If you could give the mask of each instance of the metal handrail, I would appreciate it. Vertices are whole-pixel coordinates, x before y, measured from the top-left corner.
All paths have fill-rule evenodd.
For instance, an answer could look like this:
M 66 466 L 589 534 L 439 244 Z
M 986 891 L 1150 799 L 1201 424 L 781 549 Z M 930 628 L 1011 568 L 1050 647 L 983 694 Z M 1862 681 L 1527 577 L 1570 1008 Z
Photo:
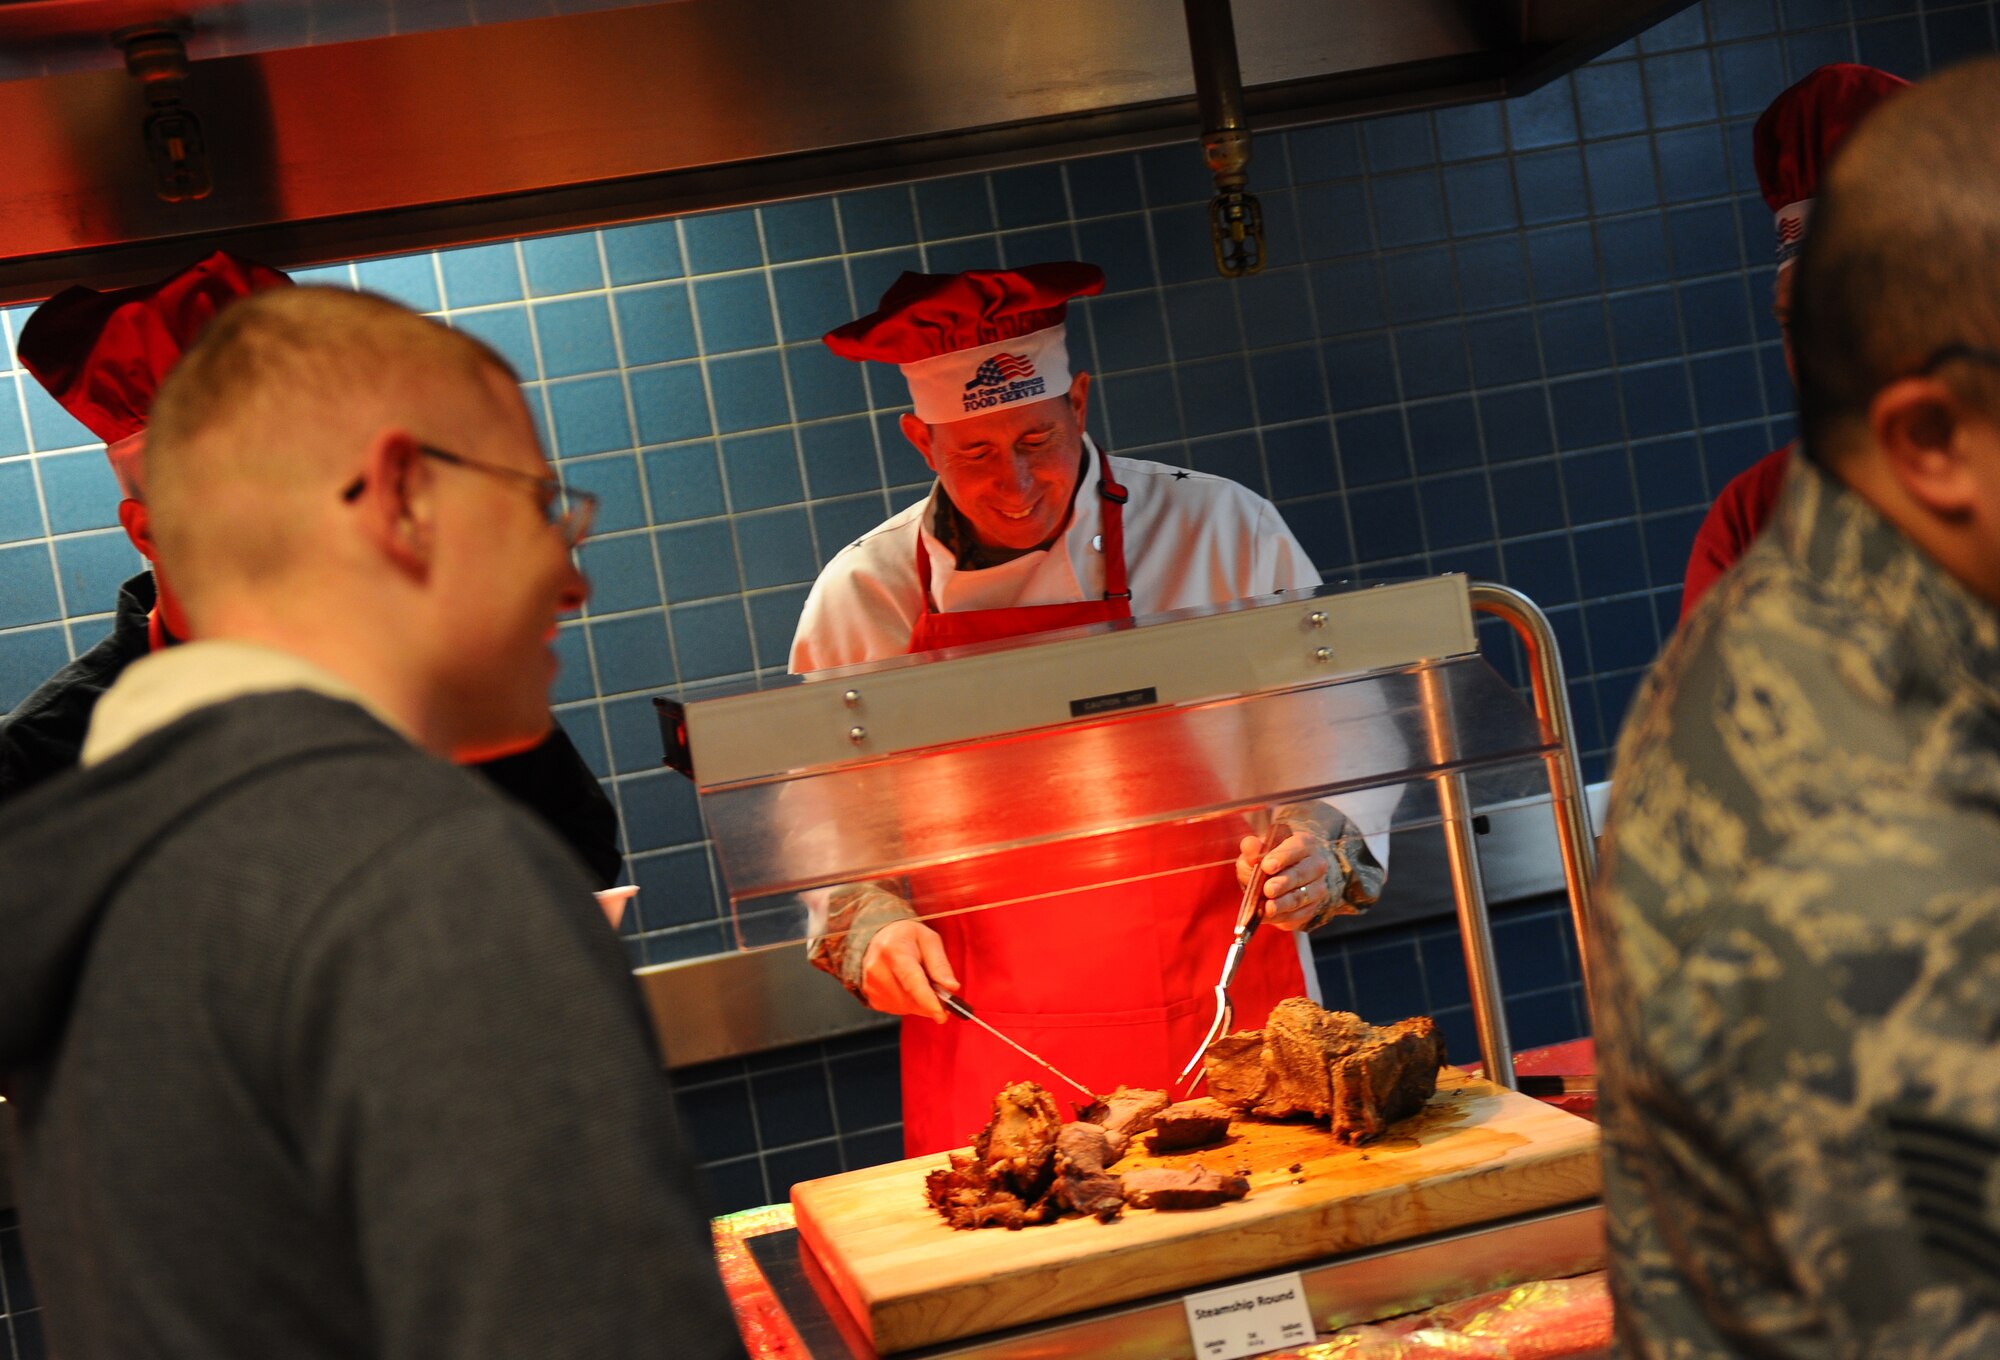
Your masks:
M 1546 614 L 1524 593 L 1496 582 L 1476 581 L 1469 584 L 1472 610 L 1502 618 L 1512 627 L 1526 652 L 1537 718 L 1549 750 L 1547 764 L 1565 883 L 1570 903 L 1587 1005 L 1594 1033 L 1596 1009 L 1591 989 L 1592 893 L 1596 870 L 1595 845 L 1575 738 L 1575 730 L 1560 647 Z M 1481 978 L 1471 978 L 1475 1016 L 1482 1038 L 1482 1057 L 1493 1080 L 1501 1070 L 1484 1049 L 1489 1020 L 1481 1014 L 1482 1007 L 1499 1014 L 1499 1030 L 1504 1044 L 1504 1013 L 1500 1010 L 1497 978 L 1483 979 L 1490 990 L 1482 1002 Z M 1474 912 L 1465 904 L 1455 850 L 1453 856 L 1454 891 L 1460 894 L 1460 924 L 1486 926 L 1483 896 Z M 1505 1085 L 1513 1087 L 1511 1053 L 1505 1055 Z M 1475 858 L 1470 888 L 1478 888 Z M 1490 938 L 1481 953 L 1491 959 Z M 1468 966 L 1474 951 L 1468 938 Z
M 1475 1027 L 1486 1077 L 1512 1091 L 1518 1085 L 1498 975 L 1484 883 L 1473 830 L 1474 810 L 1463 773 L 1452 772 L 1435 775 L 1443 832 L 1466 963 Z M 1434 668 L 1425 667 L 1420 674 L 1431 760 L 1435 766 L 1448 770 L 1457 758 L 1455 729 L 1444 687 Z

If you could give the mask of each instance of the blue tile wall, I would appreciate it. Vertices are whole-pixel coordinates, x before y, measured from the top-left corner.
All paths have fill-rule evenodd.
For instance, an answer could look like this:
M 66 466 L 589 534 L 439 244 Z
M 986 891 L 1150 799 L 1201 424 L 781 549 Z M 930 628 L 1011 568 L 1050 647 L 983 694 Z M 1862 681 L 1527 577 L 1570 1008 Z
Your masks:
M 1995 46 L 1995 1 L 1704 0 L 1569 76 L 1515 100 L 1259 135 L 1252 181 L 1269 214 L 1271 268 L 1236 284 L 1215 279 L 1201 215 L 1211 188 L 1192 145 L 303 272 L 303 279 L 383 290 L 487 340 L 516 366 L 561 475 L 605 497 L 600 537 L 587 552 L 598 598 L 562 631 L 558 713 L 625 816 L 634 880 L 649 886 L 625 931 L 634 962 L 659 962 L 722 947 L 720 892 L 697 818 L 663 773 L 646 694 L 677 684 L 780 669 L 807 582 L 836 550 L 924 491 L 929 474 L 894 429 L 906 395 L 895 375 L 834 362 L 815 344 L 822 331 L 867 309 L 898 272 L 1088 257 L 1107 270 L 1106 295 L 1078 306 L 1073 352 L 1097 377 L 1091 425 L 1119 453 L 1223 470 L 1277 500 L 1326 575 L 1367 579 L 1460 567 L 1493 572 L 1549 607 L 1564 645 L 1590 778 L 1600 777 L 1626 701 L 1677 612 L 1680 575 L 1702 508 L 1726 480 L 1790 435 L 1792 401 L 1769 311 L 1771 228 L 1750 169 L 1749 126 L 1772 96 L 1823 60 L 1869 60 L 1912 78 Z M 118 579 L 137 565 L 111 518 L 112 491 L 89 435 L 14 368 L 13 347 L 25 310 L 0 312 L 0 705 L 103 636 Z M 831 1121 L 783 1162 L 740 1141 L 717 1163 L 727 1202 L 782 1195 L 779 1170 L 894 1150 L 893 1100 L 850 1111 L 835 1080 Z M 879 1094 L 883 1058 L 864 1043 L 809 1058 L 869 1072 Z M 1415 936 L 1366 946 L 1425 966 L 1445 946 Z

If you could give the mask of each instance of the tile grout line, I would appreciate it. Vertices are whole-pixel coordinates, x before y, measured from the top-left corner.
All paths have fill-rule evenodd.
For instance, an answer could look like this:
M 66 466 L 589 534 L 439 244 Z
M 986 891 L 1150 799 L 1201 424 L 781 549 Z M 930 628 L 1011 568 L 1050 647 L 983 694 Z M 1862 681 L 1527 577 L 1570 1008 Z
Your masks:
M 1433 570 L 1432 553 L 1423 508 L 1422 480 L 1417 474 L 1409 418 L 1410 401 L 1404 376 L 1400 341 L 1407 326 L 1420 323 L 1405 323 L 1396 319 L 1386 269 L 1378 269 L 1377 278 L 1385 317 L 1388 322 L 1387 339 L 1391 373 L 1396 399 L 1394 403 L 1403 442 L 1404 466 L 1408 469 L 1409 477 L 1394 479 L 1393 484 L 1399 486 L 1407 482 L 1416 516 L 1417 538 L 1411 555 L 1418 559 L 1426 573 Z M 1375 187 L 1376 174 L 1369 159 L 1365 136 L 1359 139 L 1363 166 L 1362 189 L 1366 210 L 1371 250 L 1379 259 L 1383 251 L 1376 208 Z M 1357 563 L 1361 559 L 1357 546 Z
M 1504 537 L 1497 495 L 1493 485 L 1491 453 L 1485 428 L 1485 416 L 1478 398 L 1480 392 L 1470 337 L 1469 311 L 1465 302 L 1457 248 L 1460 239 L 1451 222 L 1449 192 L 1444 192 L 1446 251 L 1452 272 L 1451 285 L 1459 321 L 1461 347 L 1466 366 L 1467 386 L 1465 398 L 1472 415 L 1477 471 L 1483 489 L 1489 518 L 1496 579 L 1505 579 Z M 1511 161 L 1506 162 L 1508 203 L 1517 230 L 1521 221 L 1519 188 Z M 1440 188 L 1447 166 L 1434 110 L 1427 123 L 1439 169 Z
M 766 261 L 763 273 L 765 299 L 774 335 L 779 342 L 777 349 L 789 420 L 787 431 L 799 480 L 802 507 L 809 507 L 812 501 L 809 477 L 799 430 L 797 395 L 793 383 L 776 295 L 773 271 L 770 265 L 768 241 L 763 215 L 760 209 L 754 214 L 760 254 Z M 788 664 L 790 648 L 787 641 L 785 662 L 766 662 L 761 655 L 762 650 L 753 614 L 749 606 L 751 596 L 746 573 L 743 584 L 744 620 L 750 644 L 753 669 L 761 672 L 768 665 Z M 802 513 L 814 563 L 822 562 L 817 530 L 808 508 Z M 764 507 L 773 511 L 779 507 Z
M 1172 460 L 1176 466 L 1186 467 L 1191 464 L 1185 396 L 1180 379 L 1180 367 L 1167 304 L 1167 286 L 1161 262 L 1157 213 L 1178 205 L 1153 203 L 1153 188 L 1144 158 L 1137 160 L 1136 174 L 1139 182 L 1148 261 L 1153 280 L 1146 290 L 1153 296 L 1160 316 L 1162 337 L 1166 347 L 1167 360 L 1164 366 L 1173 395 L 1176 435 L 1173 443 L 1179 455 Z M 1111 437 L 1112 427 L 1107 409 L 1106 438 Z
M 1522 260 L 1529 296 L 1525 311 L 1533 334 L 1537 368 L 1541 375 L 1539 382 L 1551 445 L 1550 465 L 1555 475 L 1556 504 L 1560 507 L 1561 521 L 1557 531 L 1561 532 L 1573 580 L 1578 590 L 1580 612 L 1583 574 L 1576 551 L 1574 527 L 1562 474 L 1562 462 L 1566 453 L 1555 408 L 1556 380 L 1550 373 L 1542 331 L 1540 307 L 1544 301 L 1536 285 L 1532 251 L 1528 249 L 1529 232 L 1524 224 L 1521 233 L 1523 252 Z M 1510 155 L 1515 154 L 1511 109 L 1503 109 Z M 1595 269 L 1595 235 L 1592 231 L 1593 265 Z M 1602 296 L 1602 281 L 1600 273 L 1598 292 Z M 1581 376 L 1573 376 L 1572 381 L 1581 381 Z
M 561 435 L 555 423 L 535 312 L 531 300 L 533 291 L 526 264 L 524 242 L 515 239 L 511 244 L 531 351 L 535 365 L 535 399 L 540 407 L 559 478 L 561 474 Z M 582 610 L 575 626 L 583 635 L 586 661 L 589 667 L 599 733 L 604 746 L 607 777 L 598 781 L 602 787 L 616 772 L 616 760 L 602 698 L 603 690 L 593 637 L 585 614 Z M 606 795 L 613 801 L 621 832 L 624 828 L 622 809 L 614 784 Z M 442 280 L 442 260 L 437 259 L 437 267 Z
M 881 428 L 881 417 L 895 406 L 878 402 L 875 386 L 878 375 L 864 362 L 862 372 L 866 416 L 875 454 L 884 520 L 892 515 L 887 459 Z M 852 317 L 862 316 L 851 263 L 856 256 L 848 250 L 844 203 L 839 195 L 832 197 L 836 242 L 838 247 L 842 282 L 847 296 L 847 316 Z M 986 177 L 990 196 L 990 177 Z
M 29 456 L 29 466 L 36 493 L 56 601 L 57 617 L 54 621 L 60 626 L 68 659 L 73 662 L 78 654 L 72 630 L 66 593 L 41 465 L 41 455 L 29 414 L 27 392 L 23 382 L 34 379 L 16 358 L 15 394 Z M 15 342 L 12 335 L 12 312 L 6 314 L 9 353 L 13 355 Z
M 1590 180 L 1586 158 L 1584 185 L 1588 215 L 1585 220 L 1592 247 L 1597 287 L 1594 295 L 1605 321 L 1607 348 L 1612 348 L 1609 326 L 1608 289 L 1606 285 L 1603 247 L 1600 225 L 1607 217 L 1622 218 L 1622 214 L 1600 214 L 1596 208 L 1597 190 Z M 1624 379 L 1629 372 L 1644 369 L 1664 368 L 1665 364 L 1634 365 L 1629 368 L 1617 365 L 1614 357 L 1614 365 L 1605 371 L 1610 377 L 1618 411 L 1620 437 L 1604 448 L 1623 447 L 1629 471 L 1633 439 Z M 1576 523 L 1576 510 L 1568 493 L 1567 478 L 1561 477 L 1565 522 L 1575 552 L 1575 537 L 1580 530 L 1597 526 L 1597 522 L 1587 521 L 1583 526 Z M 1570 678 L 1572 686 L 1586 679 L 1591 681 L 1590 693 L 1592 706 L 1596 707 L 1595 679 L 1599 669 L 1586 627 L 1584 639 L 1588 660 L 1587 673 Z M 1650 585 L 1652 575 L 1642 533 L 1637 546 L 1642 578 Z M 1584 450 L 1559 450 L 1559 474 L 1572 460 L 1580 458 Z M 1654 630 L 1654 651 L 1658 648 L 1657 629 L 1649 610 L 1648 627 Z M 1651 140 L 1647 137 L 1646 144 L 1649 160 L 1654 160 L 1657 181 L 1657 167 Z M 1583 579 L 1582 558 L 1577 556 L 1578 581 L 1580 589 Z M 1662 211 L 1656 214 L 1660 217 L 1662 240 L 1665 244 L 1665 219 Z M 1683 386 L 1687 388 L 1686 357 L 1682 355 Z M 1689 395 L 1690 420 L 1693 416 L 1691 389 Z M 1586 610 L 1586 602 L 1579 599 L 1579 611 Z M 1649 129 L 1651 124 L 1651 111 L 1648 105 L 1647 116 Z M 1637 525 L 1636 501 L 1632 522 Z M 1582 144 L 1582 130 L 1579 124 L 1579 148 Z M 1643 215 L 1642 210 L 1631 215 L 1635 217 Z M 1642 70 L 1642 100 L 1644 87 Z
M 689 308 L 700 366 L 699 370 L 726 518 L 733 520 L 735 510 L 717 412 L 699 299 L 691 257 L 687 249 L 686 218 L 677 218 L 673 220 L 681 250 L 684 275 L 688 281 Z M 733 916 L 733 909 L 726 918 L 722 906 L 727 901 L 711 838 L 703 840 L 705 868 L 709 879 L 710 899 L 718 926 L 726 925 Z M 671 653 L 674 659 L 676 684 L 684 690 L 689 683 L 680 665 L 670 611 L 663 611 Z M 730 535 L 740 593 L 744 576 L 740 549 L 732 521 Z M 721 677 L 704 677 L 696 683 L 712 683 Z M 751 657 L 754 666 L 754 642 Z
M 1325 350 L 1329 340 L 1320 312 L 1315 262 L 1303 263 L 1303 294 L 1308 318 L 1312 331 L 1316 365 L 1319 370 L 1330 453 L 1334 461 L 1335 493 L 1339 499 L 1339 512 L 1347 547 L 1347 561 L 1340 566 L 1344 579 L 1357 579 L 1359 560 L 1350 486 L 1343 456 L 1339 419 L 1335 411 L 1331 366 Z M 1285 138 L 1286 159 L 1296 190 L 1297 168 L 1293 163 L 1291 138 L 1288 133 Z M 1304 228 L 1301 222 L 1301 255 L 1306 256 Z
M 1651 83 L 1642 60 L 1638 68 L 1646 126 L 1644 142 L 1652 172 L 1652 181 L 1670 275 L 1678 272 L 1671 230 L 1670 201 L 1658 148 L 1658 134 Z M 1661 588 L 1641 518 L 1645 500 L 1638 476 L 1638 451 L 1628 434 L 1624 455 L 1627 488 L 1630 494 L 1637 533 L 1641 574 L 1648 587 Z M 1701 417 L 1692 356 L 1688 352 L 1680 285 L 1676 284 L 1670 292 L 1680 344 L 1677 360 L 1681 370 L 1681 383 L 1694 433 L 1694 453 L 1699 463 Z M 1699 47 L 1707 67 L 1719 117 L 1721 104 L 1704 11 L 1695 10 L 1703 26 L 1703 42 Z M 1651 635 L 1650 653 L 1657 655 L 1665 640 L 1661 635 L 1657 610 L 1649 607 L 1646 612 Z M 1608 337 L 1615 360 L 1617 344 L 1614 332 Z M 1607 296 L 1605 324 L 1610 328 L 1610 310 Z M 1608 723 L 1609 719 L 1600 707 L 1600 719 Z M 1657 441 L 1665 436 L 1653 435 L 1648 438 Z M 1754 321 L 1750 330 L 1754 341 Z
M 618 370 L 628 436 L 633 447 L 625 453 L 635 474 L 641 509 L 648 527 L 655 521 L 642 459 L 638 453 L 639 433 L 619 313 L 609 293 L 611 269 L 602 230 L 590 233 L 600 277 L 605 285 L 604 304 Z M 621 774 L 612 742 L 591 621 L 604 617 L 587 606 L 579 624 L 585 638 L 585 653 L 591 667 L 592 687 L 598 698 L 596 713 L 606 754 L 607 777 L 600 781 L 613 801 L 623 836 L 627 879 L 634 879 L 631 822 L 623 802 L 625 782 L 616 776 Z M 666 625 L 666 594 L 657 538 L 650 530 L 646 535 L 667 643 L 670 667 L 675 665 L 672 631 Z M 637 940 L 644 932 L 644 911 L 640 908 L 632 939 Z M 567 459 L 557 470 L 567 485 Z M 550 403 L 550 426 L 552 439 L 556 432 Z M 582 554 L 577 554 L 580 571 Z

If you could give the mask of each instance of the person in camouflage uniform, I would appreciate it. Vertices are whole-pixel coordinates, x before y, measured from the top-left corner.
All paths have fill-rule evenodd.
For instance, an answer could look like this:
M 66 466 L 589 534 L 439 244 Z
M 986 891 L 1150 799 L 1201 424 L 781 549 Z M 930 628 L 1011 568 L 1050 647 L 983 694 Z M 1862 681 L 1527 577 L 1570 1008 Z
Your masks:
M 2000 61 L 1963 65 L 1887 102 L 1840 152 L 1809 232 L 1795 292 L 1802 445 L 1771 529 L 1697 609 L 1643 684 L 1619 744 L 1593 957 L 1612 1276 L 1620 1352 L 1649 1360 L 1719 1357 L 2000 1357 L 2000 268 Z

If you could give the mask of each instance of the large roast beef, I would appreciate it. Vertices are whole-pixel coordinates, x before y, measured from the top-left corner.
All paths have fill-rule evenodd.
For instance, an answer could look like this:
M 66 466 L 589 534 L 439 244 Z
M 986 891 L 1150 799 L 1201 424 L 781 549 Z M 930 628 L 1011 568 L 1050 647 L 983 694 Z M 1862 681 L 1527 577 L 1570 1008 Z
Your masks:
M 1240 1113 L 1273 1120 L 1304 1116 L 1327 1122 L 1334 1137 L 1354 1145 L 1376 1138 L 1390 1124 L 1418 1112 L 1435 1091 L 1437 1075 L 1446 1058 L 1443 1039 L 1431 1017 L 1413 1017 L 1382 1028 L 1369 1025 L 1350 1013 L 1326 1011 L 1304 998 L 1290 998 L 1274 1006 L 1263 1029 L 1227 1034 L 1208 1050 L 1204 1063 L 1210 1097 Z

